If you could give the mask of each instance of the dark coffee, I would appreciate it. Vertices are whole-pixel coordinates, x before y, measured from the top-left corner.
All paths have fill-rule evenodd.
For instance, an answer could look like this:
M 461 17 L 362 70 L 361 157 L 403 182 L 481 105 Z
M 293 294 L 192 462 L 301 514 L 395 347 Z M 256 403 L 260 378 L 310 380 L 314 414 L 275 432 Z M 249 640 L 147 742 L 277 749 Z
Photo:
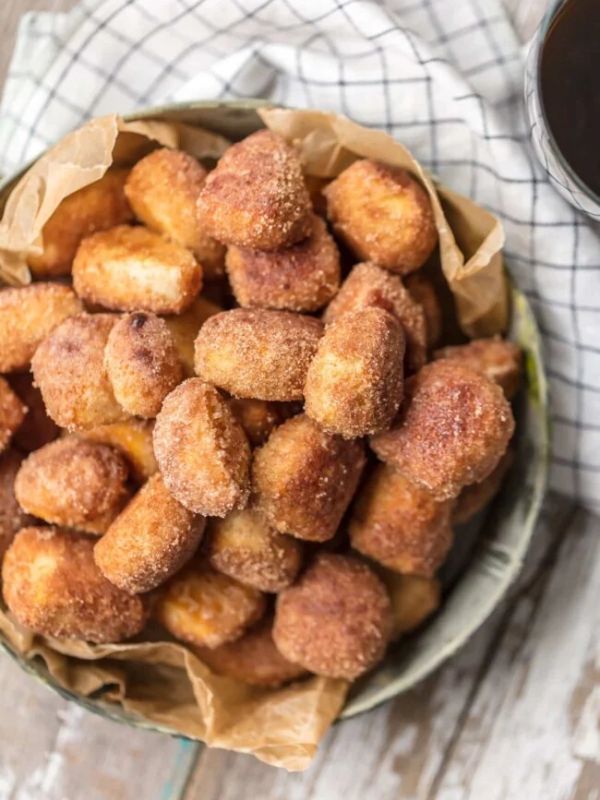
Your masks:
M 540 77 L 542 101 L 549 127 L 563 156 L 584 183 L 600 196 L 600 0 L 567 0 L 552 22 L 543 46 Z

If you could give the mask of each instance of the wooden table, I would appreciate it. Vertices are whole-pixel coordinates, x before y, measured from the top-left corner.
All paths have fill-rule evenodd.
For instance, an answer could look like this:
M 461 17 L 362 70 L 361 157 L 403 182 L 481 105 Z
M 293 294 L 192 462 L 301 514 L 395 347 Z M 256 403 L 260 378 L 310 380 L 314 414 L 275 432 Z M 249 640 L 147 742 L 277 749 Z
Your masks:
M 335 726 L 327 737 L 313 766 L 304 774 L 290 775 L 263 765 L 249 757 L 225 753 L 111 723 L 61 699 L 27 677 L 7 656 L 0 659 L 0 800 L 241 800 L 247 798 L 266 800 L 554 800 L 597 800 L 600 796 L 600 522 L 562 499 L 550 497 L 523 574 L 510 598 L 457 656 L 421 685 L 375 711 Z M 19 15 L 33 9 L 62 10 L 74 5 L 68 0 L 5 0 L 0 5 L 0 30 L 4 31 L 0 56 L 0 82 L 4 76 Z M 526 3 L 506 0 L 524 37 L 532 30 L 544 0 Z

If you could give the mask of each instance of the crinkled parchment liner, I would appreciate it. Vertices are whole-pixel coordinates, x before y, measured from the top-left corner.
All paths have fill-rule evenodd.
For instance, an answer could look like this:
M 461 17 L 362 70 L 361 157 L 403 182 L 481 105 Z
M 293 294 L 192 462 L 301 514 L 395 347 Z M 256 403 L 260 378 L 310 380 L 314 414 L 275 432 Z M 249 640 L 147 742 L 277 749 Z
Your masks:
M 343 706 L 348 686 L 345 682 L 315 677 L 278 690 L 259 690 L 215 675 L 183 645 L 163 641 L 101 646 L 34 636 L 23 630 L 0 607 L 0 631 L 12 650 L 27 658 L 42 657 L 51 675 L 63 688 L 81 695 L 99 695 L 159 726 L 219 747 L 251 753 L 265 762 L 297 771 L 308 767 L 318 743 Z M 435 184 L 407 150 L 384 133 L 364 128 L 344 118 L 315 111 L 264 109 L 259 112 L 266 125 L 294 143 L 300 151 L 306 173 L 322 177 L 334 177 L 357 157 L 372 157 L 406 168 L 419 177 L 430 194 L 440 239 L 441 267 L 455 298 L 461 326 L 468 334 L 485 335 L 504 329 L 507 316 L 507 302 L 500 250 L 504 241 L 501 225 L 494 217 L 469 200 Z M 125 122 L 114 115 L 93 120 L 64 138 L 34 164 L 11 192 L 0 227 L 0 278 L 12 285 L 26 284 L 30 279 L 24 253 L 40 248 L 42 227 L 64 197 L 101 177 L 112 163 L 130 164 L 159 144 L 183 148 L 200 158 L 218 158 L 229 143 L 217 134 L 183 125 L 154 121 Z

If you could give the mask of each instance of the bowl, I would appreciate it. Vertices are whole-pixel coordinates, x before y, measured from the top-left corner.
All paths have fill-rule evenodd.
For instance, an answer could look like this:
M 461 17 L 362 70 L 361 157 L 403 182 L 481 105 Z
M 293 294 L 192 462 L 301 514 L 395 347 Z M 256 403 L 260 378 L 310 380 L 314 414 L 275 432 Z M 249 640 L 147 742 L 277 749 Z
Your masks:
M 442 575 L 444 601 L 439 611 L 422 629 L 400 641 L 377 669 L 354 685 L 340 717 L 347 718 L 368 710 L 415 685 L 461 648 L 496 608 L 520 570 L 532 536 L 545 491 L 549 457 L 549 436 L 547 383 L 542 358 L 541 340 L 534 316 L 525 297 L 511 281 L 512 310 L 509 337 L 519 344 L 525 355 L 525 385 L 515 401 L 517 456 L 502 489 L 486 512 L 462 530 L 457 540 L 461 545 L 452 552 Z M 202 126 L 236 141 L 264 126 L 255 109 L 266 104 L 260 100 L 239 102 L 203 102 L 179 104 L 139 111 L 127 119 L 160 119 Z M 14 651 L 0 633 L 0 645 L 14 657 L 23 669 L 63 696 L 92 711 L 120 722 L 173 734 L 175 730 L 152 723 L 100 698 L 84 697 L 68 691 L 56 683 L 41 660 L 27 661 Z M 0 209 L 2 213 L 10 191 L 26 169 L 0 183 Z

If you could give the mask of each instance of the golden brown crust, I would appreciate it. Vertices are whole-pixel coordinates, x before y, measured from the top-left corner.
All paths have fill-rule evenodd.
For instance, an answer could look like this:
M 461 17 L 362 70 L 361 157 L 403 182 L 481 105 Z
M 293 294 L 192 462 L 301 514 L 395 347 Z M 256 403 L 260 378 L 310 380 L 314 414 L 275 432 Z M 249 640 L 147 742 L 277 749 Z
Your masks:
M 328 434 L 304 414 L 287 421 L 273 432 L 264 446 L 255 452 L 252 473 L 254 500 L 255 507 L 277 531 L 312 541 L 325 541 L 332 538 L 355 491 L 365 462 L 364 450 L 361 442 L 348 440 Z
M 316 319 L 289 312 L 264 310 L 234 309 L 211 317 L 203 325 L 196 340 L 195 359 L 196 372 L 205 380 L 222 388 L 237 397 L 277 401 L 302 400 L 307 370 L 323 331 L 322 323 Z
M 245 584 L 266 592 L 276 593 L 290 585 L 296 577 L 302 563 L 302 546 L 297 540 L 273 530 L 259 513 L 250 509 L 231 513 L 223 520 L 213 520 L 209 522 L 207 552 L 210 563 L 217 570 Z
M 411 483 L 400 473 L 385 464 L 379 464 L 359 493 L 353 509 L 349 529 L 350 539 L 353 549 L 394 571 L 426 577 L 432 577 L 443 562 L 452 543 L 452 531 L 450 522 L 453 500 L 438 501 L 427 491 Z
M 61 203 L 44 226 L 42 231 L 43 249 L 41 254 L 30 253 L 27 258 L 28 264 L 33 274 L 38 277 L 53 277 L 70 274 L 73 260 L 81 239 L 97 231 L 104 230 L 131 220 L 133 215 L 124 193 L 124 186 L 128 170 L 115 168 L 105 173 L 103 177 L 91 184 L 67 196 Z
M 176 572 L 191 558 L 201 541 L 205 525 L 204 517 L 197 517 L 187 510 L 168 492 L 160 475 L 156 474 L 147 481 L 124 509 L 113 521 L 107 531 L 94 547 L 94 558 L 97 565 L 106 578 L 112 583 L 131 594 L 147 592 L 159 586 Z
M 343 314 L 327 327 L 308 370 L 304 392 L 306 413 L 328 432 L 348 438 L 356 438 L 389 429 L 402 400 L 405 344 L 404 333 L 396 317 L 379 307 L 367 307 L 360 310 Z
M 355 266 L 347 277 L 338 293 L 324 312 L 323 319 L 326 324 L 330 324 L 344 314 L 370 307 L 379 307 L 394 315 L 402 325 L 406 338 L 406 362 L 409 369 L 418 370 L 426 361 L 426 324 L 423 310 L 404 286 L 400 277 L 371 263 L 363 263 Z
M 330 301 L 339 288 L 340 276 L 340 261 L 338 249 L 321 218 L 311 215 L 311 233 L 307 238 L 288 248 L 270 252 L 251 250 L 232 246 L 227 249 L 226 266 L 233 293 L 240 306 L 245 307 L 265 308 L 304 312 L 316 311 Z
M 93 541 L 84 535 L 55 528 L 23 528 L 16 536 L 5 557 L 2 570 L 3 594 L 7 605 L 19 622 L 36 633 L 61 638 L 76 638 L 98 643 L 122 641 L 139 633 L 145 624 L 147 614 L 142 599 L 127 594 L 107 581 L 95 565 L 93 558 Z
M 493 470 L 504 453 L 514 430 L 514 420 L 511 409 L 501 389 L 479 373 L 455 361 L 438 360 L 426 366 L 406 383 L 406 402 L 393 428 L 372 438 L 371 447 L 380 459 L 402 471 L 406 478 L 430 490 L 439 500 L 457 496 L 463 486 L 482 481 Z
M 14 373 L 8 377 L 9 384 L 27 408 L 27 412 L 23 422 L 14 434 L 14 444 L 24 451 L 29 452 L 36 450 L 58 437 L 59 429 L 47 414 L 41 393 L 33 383 L 33 376 L 29 373 Z
M 368 159 L 362 159 L 354 162 L 323 190 L 327 203 L 328 217 L 337 233 L 353 250 L 359 258 L 373 262 L 394 272 L 404 274 L 414 271 L 423 265 L 437 244 L 438 236 L 428 195 L 421 185 L 405 170 Z
M 483 481 L 466 486 L 457 497 L 452 512 L 452 521 L 456 524 L 463 524 L 467 522 L 486 507 L 500 490 L 506 475 L 514 459 L 514 452 L 509 448 L 496 467 Z
M 155 473 L 158 469 L 153 448 L 153 435 L 154 421 L 142 420 L 132 418 L 126 421 L 103 425 L 82 431 L 77 434 L 89 440 L 110 446 L 119 451 L 125 458 L 135 479 L 143 482 Z
M 215 648 L 240 637 L 246 629 L 261 618 L 266 608 L 265 596 L 256 589 L 246 586 L 223 574 L 215 571 L 206 563 L 194 561 L 175 576 L 161 591 L 155 607 L 155 616 L 174 637 L 199 647 Z
M 406 287 L 413 299 L 421 306 L 426 322 L 426 344 L 429 349 L 435 347 L 441 339 L 443 331 L 443 313 L 441 303 L 433 283 L 422 272 L 418 271 L 406 277 Z
M 387 570 L 380 570 L 378 573 L 385 584 L 391 601 L 393 620 L 392 641 L 420 627 L 422 623 L 436 611 L 440 604 L 441 596 L 441 587 L 438 579 L 409 575 L 403 575 Z
M 47 335 L 68 317 L 81 313 L 83 309 L 81 302 L 70 287 L 52 283 L 35 283 L 25 287 L 0 289 L 0 372 L 9 372 L 26 370 L 38 346 Z
M 295 585 L 281 593 L 277 600 L 273 637 L 278 650 L 288 659 L 315 673 L 333 678 L 356 679 L 382 659 L 391 634 L 392 618 L 390 601 L 383 583 L 367 565 L 350 556 L 320 553 Z
M 276 250 L 291 245 L 309 235 L 311 204 L 304 182 L 298 154 L 282 137 L 268 130 L 261 130 L 230 147 L 221 158 L 216 167 L 208 176 L 198 202 L 198 212 L 210 235 L 223 243 L 258 250 Z
M 203 297 L 197 297 L 186 311 L 178 315 L 169 315 L 164 318 L 175 343 L 179 358 L 183 366 L 186 377 L 191 377 L 195 374 L 194 369 L 194 343 L 201 326 L 209 317 L 222 311 L 221 307 Z
M 522 372 L 522 351 L 516 344 L 496 336 L 496 337 L 474 340 L 464 345 L 444 347 L 434 353 L 434 358 L 455 361 L 481 373 L 501 387 L 509 400 L 514 396 L 519 388 Z
M 224 271 L 225 247 L 208 235 L 197 212 L 197 201 L 207 174 L 206 170 L 194 157 L 183 151 L 164 148 L 159 148 L 143 158 L 132 168 L 125 185 L 125 193 L 137 218 L 149 228 L 167 237 L 192 251 L 202 266 L 204 278 L 208 279 L 222 275 Z
M 214 388 L 196 377 L 185 381 L 168 395 L 156 420 L 154 432 L 154 450 L 165 484 L 170 492 L 189 510 L 207 516 L 224 516 L 231 511 L 245 507 L 249 492 L 249 473 L 250 449 L 245 435 L 226 402 Z
M 40 388 L 48 414 L 60 426 L 71 430 L 88 428 L 125 419 L 127 415 L 116 401 L 104 364 L 104 350 L 110 332 L 118 317 L 110 314 L 82 314 L 67 319 L 52 331 L 38 347 L 32 361 L 32 369 L 36 385 Z
M 6 448 L 14 434 L 22 424 L 25 418 L 28 409 L 23 403 L 4 378 L 0 377 L 0 453 Z
M 214 649 L 204 648 L 197 648 L 196 653 L 205 664 L 214 672 L 254 686 L 270 688 L 275 688 L 306 676 L 307 672 L 304 668 L 285 659 L 278 651 L 272 637 L 272 618 L 265 618 L 239 638 L 233 642 L 222 645 Z
M 18 530 L 29 523 L 30 519 L 21 509 L 14 494 L 14 482 L 23 458 L 21 454 L 11 448 L 0 454 L 0 562 Z
M 126 412 L 135 416 L 151 418 L 156 416 L 164 399 L 178 384 L 183 378 L 183 369 L 172 337 L 165 321 L 148 312 L 136 312 L 124 316 L 116 323 L 109 334 L 104 355 L 104 363 L 117 401 Z
M 202 287 L 202 269 L 190 252 L 182 246 L 168 240 L 142 226 L 121 225 L 92 235 L 82 240 L 73 263 L 73 279 L 75 291 L 85 302 L 113 310 L 128 311 L 144 310 L 160 314 L 180 313 L 190 305 Z
M 288 404 L 269 402 L 255 399 L 231 398 L 229 402 L 230 408 L 244 430 L 252 447 L 256 447 L 264 443 L 275 428 L 290 416 Z
M 129 493 L 126 487 L 127 467 L 121 455 L 110 447 L 82 439 L 76 436 L 67 436 L 49 444 L 29 455 L 22 465 L 15 481 L 15 494 L 21 506 L 25 511 L 50 523 L 76 528 L 91 533 L 103 533 L 120 511 L 127 499 Z

